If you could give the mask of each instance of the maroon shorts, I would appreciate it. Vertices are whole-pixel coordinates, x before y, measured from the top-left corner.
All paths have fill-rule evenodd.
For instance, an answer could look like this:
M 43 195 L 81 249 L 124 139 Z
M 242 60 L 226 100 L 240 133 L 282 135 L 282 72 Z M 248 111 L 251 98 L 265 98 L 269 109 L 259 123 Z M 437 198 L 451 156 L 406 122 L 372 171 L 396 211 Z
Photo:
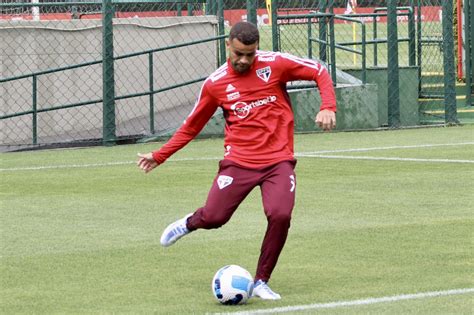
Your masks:
M 281 251 L 284 245 L 290 225 L 291 215 L 295 200 L 296 177 L 294 171 L 296 160 L 284 161 L 262 169 L 249 169 L 227 160 L 222 160 L 219 164 L 219 170 L 210 190 L 205 206 L 198 209 L 188 220 L 187 226 L 190 230 L 219 228 L 229 220 L 239 205 L 256 186 L 260 186 L 264 210 L 268 223 L 267 229 L 263 243 L 257 268 L 256 279 L 268 280 L 276 264 Z

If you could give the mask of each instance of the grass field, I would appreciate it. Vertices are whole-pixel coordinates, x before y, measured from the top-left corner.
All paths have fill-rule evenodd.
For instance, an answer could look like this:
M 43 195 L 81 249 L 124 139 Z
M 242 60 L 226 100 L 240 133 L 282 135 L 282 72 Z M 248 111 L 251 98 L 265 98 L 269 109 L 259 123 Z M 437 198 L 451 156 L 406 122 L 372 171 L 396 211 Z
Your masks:
M 158 143 L 124 146 L 11 153 L 1 154 L 1 263 L 0 314 L 43 313 L 105 314 L 116 313 L 195 314 L 251 311 L 289 306 L 285 314 L 472 314 L 474 295 L 473 261 L 474 199 L 472 191 L 474 174 L 474 125 L 462 127 L 297 135 L 297 201 L 288 240 L 272 279 L 272 288 L 283 296 L 281 301 L 273 302 L 251 299 L 247 305 L 232 307 L 219 305 L 212 296 L 210 282 L 216 270 L 227 264 L 238 264 L 254 272 L 265 227 L 265 221 L 258 189 L 254 190 L 227 225 L 218 230 L 194 232 L 166 250 L 159 245 L 159 237 L 167 224 L 202 205 L 217 169 L 217 162 L 223 152 L 221 139 L 196 140 L 149 175 L 142 174 L 135 165 L 136 153 L 159 147 Z

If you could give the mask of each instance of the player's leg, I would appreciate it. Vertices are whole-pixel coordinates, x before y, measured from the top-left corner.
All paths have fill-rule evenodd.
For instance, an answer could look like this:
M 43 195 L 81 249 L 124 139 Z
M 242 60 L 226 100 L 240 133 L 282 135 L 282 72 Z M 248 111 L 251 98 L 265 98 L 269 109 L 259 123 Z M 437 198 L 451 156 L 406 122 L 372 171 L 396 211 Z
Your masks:
M 256 282 L 255 291 L 255 295 L 268 299 L 278 299 L 281 297 L 272 291 L 267 284 L 272 272 L 276 265 L 280 254 L 286 241 L 291 219 L 291 214 L 294 206 L 296 186 L 296 180 L 294 170 L 295 162 L 289 162 L 285 161 L 274 166 L 265 177 L 261 185 L 262 198 L 265 212 L 268 224 L 265 236 L 262 245 L 255 278 Z
M 243 168 L 229 161 L 224 160 L 220 162 L 219 171 L 211 187 L 204 207 L 197 209 L 195 213 L 189 218 L 187 226 L 190 230 L 201 229 L 213 229 L 218 228 L 225 224 L 231 217 L 239 205 L 255 186 L 258 185 L 258 178 L 255 177 L 255 171 Z
M 203 207 L 198 209 L 193 213 L 169 225 L 164 231 L 161 238 L 161 244 L 164 246 L 169 246 L 173 244 L 182 237 L 197 229 L 209 229 L 218 228 L 227 222 L 242 201 L 257 184 L 259 182 L 254 178 L 252 170 L 244 169 L 229 161 L 220 161 L 218 173 L 210 189 L 206 203 Z

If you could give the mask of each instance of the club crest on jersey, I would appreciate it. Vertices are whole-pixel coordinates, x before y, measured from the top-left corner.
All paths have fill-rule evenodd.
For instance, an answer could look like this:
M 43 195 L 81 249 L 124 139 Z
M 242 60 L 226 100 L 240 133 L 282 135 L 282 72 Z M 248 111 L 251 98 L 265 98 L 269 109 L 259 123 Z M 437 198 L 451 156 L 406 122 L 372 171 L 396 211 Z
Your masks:
M 220 190 L 221 190 L 228 186 L 233 182 L 233 178 L 229 176 L 224 175 L 220 175 L 217 180 L 217 183 Z
M 271 68 L 272 67 L 269 66 L 259 69 L 256 70 L 256 73 L 259 78 L 266 82 L 268 82 L 270 78 L 271 74 Z

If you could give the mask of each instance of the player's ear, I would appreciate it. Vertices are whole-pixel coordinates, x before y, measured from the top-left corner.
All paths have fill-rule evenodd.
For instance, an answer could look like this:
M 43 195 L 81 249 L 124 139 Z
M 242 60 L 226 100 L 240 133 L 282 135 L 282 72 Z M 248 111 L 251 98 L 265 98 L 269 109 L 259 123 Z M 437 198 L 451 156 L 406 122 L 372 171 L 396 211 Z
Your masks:
M 230 40 L 228 39 L 226 39 L 225 43 L 226 41 L 226 47 L 229 48 L 230 48 Z

